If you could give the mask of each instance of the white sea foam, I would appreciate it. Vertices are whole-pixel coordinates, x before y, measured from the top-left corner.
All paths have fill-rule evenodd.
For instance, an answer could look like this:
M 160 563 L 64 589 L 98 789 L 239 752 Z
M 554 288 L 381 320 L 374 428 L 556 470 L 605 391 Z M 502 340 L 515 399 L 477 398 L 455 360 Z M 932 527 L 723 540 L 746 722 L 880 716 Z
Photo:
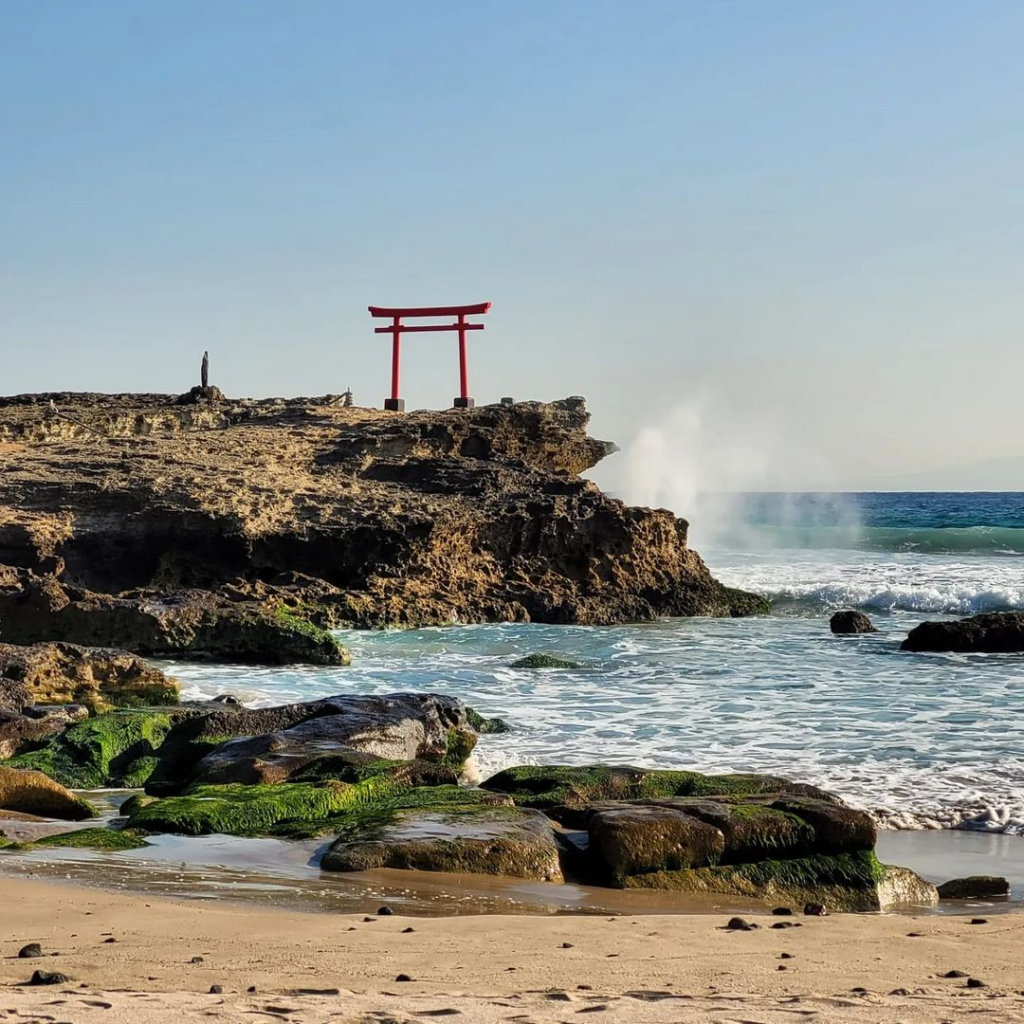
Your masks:
M 1024 819 L 1024 758 L 1016 722 L 1024 711 L 1024 661 L 1007 657 L 919 656 L 900 653 L 898 644 L 919 618 L 903 611 L 875 616 L 881 633 L 851 642 L 831 637 L 823 617 L 781 616 L 748 620 L 685 620 L 603 629 L 510 625 L 348 635 L 354 662 L 352 668 L 247 668 L 175 663 L 170 670 L 185 682 L 187 698 L 233 692 L 252 704 L 264 705 L 337 693 L 426 690 L 458 696 L 482 713 L 507 718 L 514 732 L 483 737 L 474 756 L 482 777 L 516 763 L 629 763 L 651 767 L 767 772 L 821 785 L 870 810 L 890 828 L 963 826 L 1014 831 Z M 515 658 L 532 651 L 558 651 L 582 660 L 586 669 L 533 672 L 509 668 Z

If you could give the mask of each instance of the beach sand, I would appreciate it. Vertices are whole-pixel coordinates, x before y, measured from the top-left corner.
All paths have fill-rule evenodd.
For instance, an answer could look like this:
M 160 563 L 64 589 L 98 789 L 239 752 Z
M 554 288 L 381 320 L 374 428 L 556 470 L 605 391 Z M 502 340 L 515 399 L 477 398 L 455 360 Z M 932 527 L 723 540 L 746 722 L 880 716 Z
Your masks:
M 481 916 L 436 918 L 295 913 L 238 904 L 175 901 L 112 893 L 47 881 L 0 878 L 0 1020 L 161 1022 L 203 1020 L 374 1024 L 449 1019 L 483 1023 L 584 1021 L 667 1022 L 928 1021 L 960 1020 L 972 1012 L 986 1021 L 1024 1021 L 1024 914 L 991 915 L 985 924 L 971 924 L 971 916 L 835 915 L 824 918 L 749 916 L 762 927 L 752 932 L 725 931 L 726 916 Z M 23 987 L 35 969 L 63 972 L 73 981 L 46 987 Z M 19 948 L 33 940 L 43 945 L 43 959 L 18 959 Z M 965 978 L 940 977 L 953 969 L 983 981 L 986 987 L 968 989 Z M 802 927 L 771 928 L 786 919 Z

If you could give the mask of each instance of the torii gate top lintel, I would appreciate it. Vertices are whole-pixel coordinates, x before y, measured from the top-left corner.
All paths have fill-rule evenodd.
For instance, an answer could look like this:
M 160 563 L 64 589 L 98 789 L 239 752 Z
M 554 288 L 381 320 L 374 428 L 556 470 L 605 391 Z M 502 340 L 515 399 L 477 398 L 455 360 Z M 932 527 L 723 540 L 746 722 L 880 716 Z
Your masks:
M 369 306 L 368 309 L 372 317 L 431 317 L 487 314 L 491 308 L 492 302 L 482 302 L 473 304 L 463 305 L 432 307 L 391 307 Z M 385 330 L 377 328 L 378 332 Z
M 471 408 L 475 401 L 468 395 L 466 332 L 472 330 L 483 330 L 485 325 L 466 322 L 466 316 L 486 314 L 492 307 L 491 301 L 473 304 L 431 307 L 391 307 L 369 306 L 368 310 L 372 317 L 391 318 L 391 326 L 378 327 L 373 330 L 378 334 L 391 334 L 393 339 L 391 395 L 384 403 L 385 410 L 404 411 L 404 401 L 399 396 L 400 338 L 402 333 L 438 332 L 457 331 L 459 336 L 460 382 L 460 396 L 454 400 L 454 408 Z M 424 318 L 457 316 L 457 323 L 433 325 L 408 325 L 402 323 L 403 318 Z

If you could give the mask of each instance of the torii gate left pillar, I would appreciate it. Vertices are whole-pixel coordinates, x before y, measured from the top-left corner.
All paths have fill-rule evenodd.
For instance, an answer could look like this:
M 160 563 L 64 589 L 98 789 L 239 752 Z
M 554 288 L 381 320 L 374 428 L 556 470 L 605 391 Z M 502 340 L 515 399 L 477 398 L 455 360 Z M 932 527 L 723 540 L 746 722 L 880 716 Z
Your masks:
M 392 326 L 375 328 L 375 334 L 392 334 L 392 358 L 391 393 L 384 403 L 385 410 L 401 412 L 405 410 L 405 402 L 399 395 L 401 335 L 407 333 L 458 331 L 459 339 L 460 394 L 453 402 L 454 408 L 472 408 L 475 400 L 468 395 L 468 382 L 466 332 L 472 330 L 483 330 L 485 325 L 466 322 L 466 316 L 487 314 L 491 307 L 490 301 L 471 305 L 440 307 L 368 307 L 371 316 L 391 318 Z M 457 323 L 438 325 L 407 325 L 402 323 L 403 318 L 438 317 L 457 316 Z

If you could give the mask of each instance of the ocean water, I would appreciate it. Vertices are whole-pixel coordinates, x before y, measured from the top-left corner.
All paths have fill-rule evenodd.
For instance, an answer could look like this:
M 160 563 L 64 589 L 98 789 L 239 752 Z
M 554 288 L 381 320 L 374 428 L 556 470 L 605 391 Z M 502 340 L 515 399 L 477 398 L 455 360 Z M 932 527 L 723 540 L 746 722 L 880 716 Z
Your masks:
M 689 619 L 604 628 L 498 625 L 341 635 L 354 654 L 352 668 L 263 668 L 166 663 L 191 699 L 229 692 L 256 706 L 340 693 L 428 690 L 456 695 L 483 713 L 506 718 L 513 732 L 483 737 L 474 760 L 483 777 L 514 763 L 602 761 L 698 770 L 769 772 L 826 786 L 895 828 L 958 826 L 1013 833 L 1024 832 L 1024 656 L 911 655 L 898 649 L 908 630 L 926 617 L 959 616 L 985 611 L 1024 608 L 1024 494 L 868 494 L 864 495 L 745 495 L 700 502 L 692 521 L 695 544 L 720 580 L 770 596 L 776 604 L 770 617 L 741 620 Z M 858 607 L 871 614 L 880 632 L 861 638 L 832 637 L 827 614 L 840 607 Z M 557 652 L 580 661 L 580 669 L 537 672 L 510 668 L 515 659 L 535 651 Z

